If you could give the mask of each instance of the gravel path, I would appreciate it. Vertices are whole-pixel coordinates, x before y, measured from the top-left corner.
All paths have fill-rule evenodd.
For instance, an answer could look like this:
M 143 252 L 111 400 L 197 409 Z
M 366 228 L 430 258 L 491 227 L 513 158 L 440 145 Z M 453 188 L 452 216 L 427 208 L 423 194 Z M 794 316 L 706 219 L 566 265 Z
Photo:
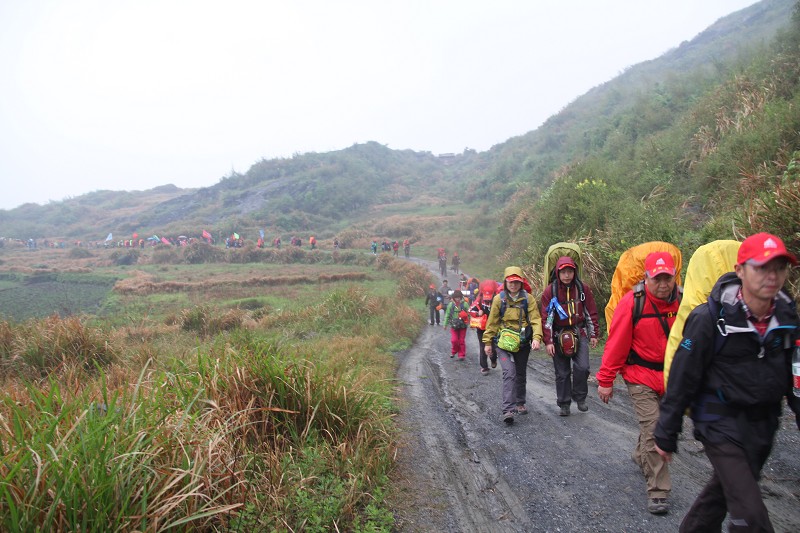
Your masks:
M 559 417 L 556 403 L 553 366 L 543 349 L 532 353 L 528 369 L 528 415 L 518 416 L 512 427 L 501 422 L 500 365 L 486 377 L 479 373 L 477 335 L 471 328 L 467 334 L 467 361 L 449 358 L 449 332 L 436 325 L 425 330 L 411 349 L 398 354 L 398 394 L 402 403 L 398 421 L 403 432 L 391 499 L 398 532 L 517 532 L 521 531 L 570 532 L 673 532 L 710 475 L 710 467 L 699 443 L 691 438 L 691 422 L 687 417 L 683 440 L 671 468 L 673 484 L 670 514 L 654 516 L 647 512 L 644 479 L 630 457 L 639 431 L 624 383 L 616 383 L 613 401 L 607 406 L 598 400 L 593 375 L 599 366 L 601 352 L 591 353 L 589 412 L 579 413 L 574 405 L 570 417 Z M 763 472 L 762 489 L 776 532 L 800 532 L 800 433 L 788 408 L 771 457 Z M 436 263 L 416 260 L 421 263 L 436 271 Z M 457 280 L 450 275 L 451 286 Z

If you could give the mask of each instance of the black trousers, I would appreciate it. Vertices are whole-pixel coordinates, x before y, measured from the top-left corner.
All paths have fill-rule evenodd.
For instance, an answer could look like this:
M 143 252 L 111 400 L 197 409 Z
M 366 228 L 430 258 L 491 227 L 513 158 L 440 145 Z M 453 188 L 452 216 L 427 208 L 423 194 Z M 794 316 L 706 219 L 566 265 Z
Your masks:
M 726 515 L 730 514 L 728 532 L 774 532 L 767 510 L 763 502 L 758 482 L 761 469 L 769 454 L 763 453 L 756 459 L 759 464 L 755 465 L 751 464 L 744 449 L 729 441 L 714 444 L 703 439 L 706 454 L 714 468 L 712 477 L 696 499 L 680 525 L 679 532 L 720 532 Z
M 429 306 L 430 312 L 430 318 L 429 322 L 434 325 L 434 323 L 438 325 L 440 324 L 440 316 L 439 312 L 436 308 L 436 306 Z

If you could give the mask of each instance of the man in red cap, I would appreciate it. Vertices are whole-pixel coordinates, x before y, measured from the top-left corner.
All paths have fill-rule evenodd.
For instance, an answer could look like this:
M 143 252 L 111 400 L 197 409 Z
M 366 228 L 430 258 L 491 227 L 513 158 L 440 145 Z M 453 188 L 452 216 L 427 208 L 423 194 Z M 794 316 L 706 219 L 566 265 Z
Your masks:
M 557 404 L 560 408 L 560 416 L 569 416 L 570 406 L 573 400 L 577 403 L 578 410 L 584 412 L 588 410 L 586 399 L 588 392 L 589 360 L 589 347 L 596 347 L 599 328 L 596 305 L 591 289 L 577 278 L 577 265 L 571 257 L 563 256 L 558 259 L 555 266 L 556 278 L 553 282 L 545 287 L 541 300 L 541 315 L 546 318 L 546 324 L 543 330 L 545 346 L 548 354 L 553 360 L 556 382 Z
M 657 450 L 668 463 L 675 452 L 685 409 L 691 406 L 695 438 L 701 441 L 713 468 L 712 476 L 681 523 L 680 531 L 720 531 L 726 515 L 730 515 L 730 531 L 773 531 L 758 483 L 761 470 L 770 453 L 775 433 L 778 429 L 784 396 L 795 415 L 800 430 L 800 399 L 792 393 L 791 359 L 800 324 L 794 302 L 782 289 L 792 265 L 797 265 L 797 258 L 787 250 L 782 240 L 775 235 L 760 233 L 747 238 L 740 246 L 734 271 L 721 276 L 712 290 L 707 303 L 697 306 L 687 318 L 683 331 L 683 338 L 675 354 L 670 369 L 668 386 L 655 432 Z
M 606 403 L 613 397 L 613 384 L 617 374 L 621 374 L 629 391 L 639 423 L 640 434 L 632 458 L 645 476 L 648 501 L 647 508 L 651 514 L 663 514 L 669 511 L 668 496 L 671 490 L 671 480 L 666 462 L 657 452 L 653 435 L 653 430 L 658 419 L 661 399 L 664 394 L 664 379 L 663 375 L 665 352 L 670 328 L 674 322 L 680 304 L 679 291 L 675 281 L 675 265 L 671 254 L 664 252 L 652 252 L 645 258 L 645 280 L 624 295 L 615 309 L 600 368 L 597 373 L 599 399 Z M 641 313 L 637 317 L 634 309 L 640 309 Z

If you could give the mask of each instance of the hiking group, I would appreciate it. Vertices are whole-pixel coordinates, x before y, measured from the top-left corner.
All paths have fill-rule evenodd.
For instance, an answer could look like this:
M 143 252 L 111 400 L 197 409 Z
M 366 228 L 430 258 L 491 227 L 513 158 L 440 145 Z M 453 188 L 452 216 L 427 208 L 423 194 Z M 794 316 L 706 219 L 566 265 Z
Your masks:
M 632 402 L 640 431 L 631 458 L 644 474 L 648 511 L 655 515 L 668 513 L 671 480 L 668 466 L 676 450 L 685 412 L 692 418 L 695 438 L 701 443 L 713 469 L 712 476 L 681 523 L 680 531 L 720 531 L 727 515 L 730 531 L 773 531 L 758 483 L 762 467 L 770 454 L 786 398 L 800 430 L 800 398 L 793 392 L 792 355 L 800 350 L 800 325 L 795 303 L 782 287 L 797 259 L 777 236 L 760 232 L 742 241 L 715 241 L 696 249 L 687 267 L 686 290 L 681 287 L 681 252 L 674 244 L 653 241 L 633 247 L 621 255 L 612 279 L 611 293 L 605 312 L 608 334 L 597 376 L 597 397 L 606 404 L 613 399 L 616 376 L 621 376 Z M 558 415 L 569 416 L 573 401 L 581 412 L 588 411 L 589 349 L 597 347 L 599 335 L 597 307 L 591 288 L 583 282 L 581 249 L 573 243 L 559 243 L 551 246 L 545 257 L 543 295 L 538 302 L 532 297 L 530 284 L 518 266 L 506 267 L 501 283 L 486 279 L 465 292 L 451 291 L 445 278 L 439 290 L 432 284 L 426 297 L 431 325 L 440 324 L 439 309 L 445 310 L 444 327 L 451 329 L 451 358 L 466 359 L 465 338 L 469 326 L 478 334 L 480 373 L 487 376 L 499 361 L 502 369 L 501 420 L 510 426 L 518 415 L 528 414 L 526 403 L 527 363 L 531 352 L 543 344 L 554 365 Z

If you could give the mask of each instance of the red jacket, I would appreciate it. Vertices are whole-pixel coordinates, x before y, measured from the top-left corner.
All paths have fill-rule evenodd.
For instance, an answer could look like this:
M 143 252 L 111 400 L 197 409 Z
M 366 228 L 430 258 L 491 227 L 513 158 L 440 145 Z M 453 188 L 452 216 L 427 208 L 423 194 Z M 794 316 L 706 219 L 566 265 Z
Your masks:
M 575 326 L 579 328 L 586 328 L 584 308 L 588 312 L 592 323 L 592 331 L 591 338 L 597 338 L 599 330 L 598 315 L 595 301 L 589 287 L 583 282 L 583 288 L 585 300 L 581 303 L 577 286 L 574 281 L 568 286 L 564 285 L 561 281 L 557 281 L 558 300 L 564 310 L 569 316 L 562 320 L 556 311 L 554 317 L 553 328 L 557 331 L 566 327 Z M 552 298 L 552 283 L 545 287 L 541 300 L 541 313 L 544 321 L 546 319 L 549 305 Z M 544 337 L 543 341 L 545 345 L 553 343 L 552 331 L 545 327 L 543 331 Z
M 633 326 L 634 291 L 629 291 L 619 302 L 614 312 L 608 338 L 603 355 L 601 366 L 596 375 L 599 385 L 605 387 L 611 387 L 618 372 L 628 382 L 644 385 L 651 388 L 660 395 L 664 395 L 664 386 L 663 371 L 655 370 L 639 365 L 625 363 L 632 349 L 644 360 L 659 363 L 664 362 L 667 337 L 661 323 L 657 317 L 643 317 Z M 667 319 L 667 324 L 671 327 L 680 304 L 680 300 L 676 298 L 671 301 L 657 299 L 645 289 L 643 314 L 652 314 L 652 306 L 650 302 L 654 302 L 658 311 Z

